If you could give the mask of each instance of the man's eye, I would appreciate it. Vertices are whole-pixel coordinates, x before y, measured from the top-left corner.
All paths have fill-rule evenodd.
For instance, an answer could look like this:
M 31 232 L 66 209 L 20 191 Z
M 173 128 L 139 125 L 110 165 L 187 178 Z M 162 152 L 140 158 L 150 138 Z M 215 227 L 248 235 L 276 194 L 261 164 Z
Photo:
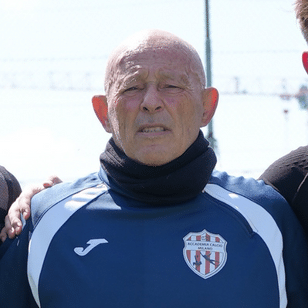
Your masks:
M 180 88 L 178 86 L 172 85 L 166 85 L 167 88 Z
M 163 89 L 168 92 L 173 93 L 177 93 L 182 91 L 182 88 L 180 86 L 172 84 L 168 84 L 164 85 Z
M 131 87 L 126 89 L 125 88 L 124 92 L 128 92 L 136 90 L 138 90 L 138 87 Z

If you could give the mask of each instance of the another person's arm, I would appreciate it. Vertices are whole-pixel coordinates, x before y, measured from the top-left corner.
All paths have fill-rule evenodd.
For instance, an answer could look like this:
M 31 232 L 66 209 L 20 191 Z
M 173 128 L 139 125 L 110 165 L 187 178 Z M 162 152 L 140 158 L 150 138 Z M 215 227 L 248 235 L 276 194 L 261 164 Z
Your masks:
M 282 157 L 269 166 L 259 178 L 279 192 L 289 203 L 305 231 L 307 237 L 308 239 L 308 145 L 297 149 Z
M 36 194 L 46 188 L 51 187 L 54 185 L 63 182 L 56 176 L 50 176 L 46 181 L 41 184 L 36 185 L 32 185 L 25 188 L 20 195 L 12 205 L 9 210 L 8 214 L 5 218 L 5 225 L 0 234 L 0 238 L 3 243 L 7 237 L 7 236 L 11 239 L 20 234 L 22 230 L 21 214 L 26 221 L 30 216 L 30 210 L 31 198 Z

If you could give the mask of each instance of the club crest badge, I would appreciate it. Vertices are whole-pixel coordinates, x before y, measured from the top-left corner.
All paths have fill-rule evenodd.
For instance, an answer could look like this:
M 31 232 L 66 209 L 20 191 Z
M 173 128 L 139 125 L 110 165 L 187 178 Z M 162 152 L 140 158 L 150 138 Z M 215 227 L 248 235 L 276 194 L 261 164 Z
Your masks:
M 205 279 L 209 278 L 218 273 L 224 266 L 227 260 L 227 256 L 226 247 L 227 243 L 221 236 L 217 234 L 213 234 L 205 230 L 201 232 L 197 233 L 192 232 L 187 235 L 183 238 L 185 245 L 183 251 L 184 258 L 187 264 L 192 271 L 196 274 Z

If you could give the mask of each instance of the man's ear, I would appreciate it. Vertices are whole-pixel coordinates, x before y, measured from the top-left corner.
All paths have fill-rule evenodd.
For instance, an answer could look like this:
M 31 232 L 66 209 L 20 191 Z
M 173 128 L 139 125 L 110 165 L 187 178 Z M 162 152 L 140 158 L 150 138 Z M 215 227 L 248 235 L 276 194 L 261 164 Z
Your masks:
M 202 120 L 202 126 L 206 126 L 211 120 L 214 115 L 218 103 L 219 95 L 219 94 L 216 88 L 210 87 L 203 90 L 203 108 L 204 110 Z
M 303 65 L 308 75 L 308 52 L 303 52 L 302 57 L 302 59 Z
M 106 96 L 102 95 L 97 95 L 92 98 L 92 104 L 96 115 L 106 131 L 106 132 L 111 133 L 111 130 L 107 114 L 108 114 L 108 109 L 107 100 Z

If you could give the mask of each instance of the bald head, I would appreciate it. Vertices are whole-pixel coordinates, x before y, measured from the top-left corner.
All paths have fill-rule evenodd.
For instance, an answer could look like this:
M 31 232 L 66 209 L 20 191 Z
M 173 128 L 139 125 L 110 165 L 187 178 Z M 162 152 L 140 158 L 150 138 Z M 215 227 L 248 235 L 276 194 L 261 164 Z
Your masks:
M 131 57 L 145 52 L 151 50 L 157 51 L 161 50 L 165 50 L 168 52 L 180 53 L 184 54 L 187 61 L 187 65 L 190 69 L 192 74 L 195 74 L 200 83 L 201 87 L 205 89 L 205 74 L 201 60 L 195 49 L 185 41 L 174 35 L 168 32 L 160 30 L 147 30 L 138 33 L 128 38 L 113 51 L 109 58 L 106 69 L 105 80 L 105 91 L 108 96 L 110 88 L 114 82 L 114 79 L 117 74 L 117 71 L 120 66 Z
M 295 4 L 295 8 L 296 16 L 299 22 L 302 32 L 307 43 L 308 43 L 308 0 L 297 0 Z

